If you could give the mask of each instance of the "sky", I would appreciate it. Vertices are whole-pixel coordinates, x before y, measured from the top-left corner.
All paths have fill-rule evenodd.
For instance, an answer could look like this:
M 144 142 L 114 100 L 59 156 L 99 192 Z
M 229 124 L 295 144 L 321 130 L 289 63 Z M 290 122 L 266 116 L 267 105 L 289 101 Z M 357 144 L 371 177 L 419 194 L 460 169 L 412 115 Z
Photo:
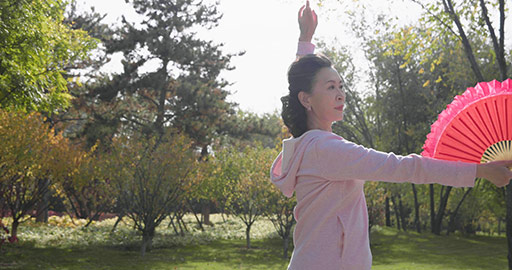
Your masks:
M 298 0 L 220 0 L 218 9 L 223 15 L 218 27 L 208 31 L 200 31 L 198 35 L 216 43 L 224 43 L 223 49 L 224 53 L 235 53 L 245 51 L 245 55 L 233 57 L 231 63 L 237 69 L 221 73 L 221 77 L 233 84 L 226 88 L 232 93 L 227 100 L 238 103 L 241 109 L 259 114 L 270 113 L 280 110 L 281 106 L 280 97 L 287 95 L 287 85 L 286 72 L 288 67 L 295 58 L 299 30 L 297 20 L 297 14 L 300 7 L 306 1 Z M 362 69 L 366 68 L 362 53 L 358 50 L 355 38 L 349 34 L 349 22 L 344 15 L 344 9 L 354 4 L 357 0 L 324 0 L 324 5 L 320 8 L 316 2 L 312 0 L 311 5 L 318 15 L 319 23 L 315 37 L 328 42 L 336 38 L 340 44 L 352 46 L 356 57 L 356 67 Z M 122 14 L 130 21 L 140 20 L 129 4 L 122 0 L 79 0 L 77 4 L 86 10 L 93 5 L 98 13 L 107 14 L 104 22 L 111 24 L 119 23 Z M 421 11 L 420 7 L 407 1 L 365 1 L 371 4 L 367 14 L 375 14 L 382 12 L 399 17 L 403 23 L 411 22 L 417 20 Z M 108 72 L 120 72 L 122 68 L 119 55 L 102 69 Z

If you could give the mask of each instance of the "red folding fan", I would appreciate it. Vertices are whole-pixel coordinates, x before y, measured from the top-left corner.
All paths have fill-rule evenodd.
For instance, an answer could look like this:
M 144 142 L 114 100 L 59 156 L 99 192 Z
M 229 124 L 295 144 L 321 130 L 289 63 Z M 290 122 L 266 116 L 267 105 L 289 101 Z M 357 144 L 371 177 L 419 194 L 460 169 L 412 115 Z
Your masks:
M 501 83 L 497 81 L 479 83 L 473 88 L 469 88 L 461 95 L 456 97 L 438 117 L 437 121 L 431 126 L 431 133 L 427 135 L 427 139 L 423 148 L 422 155 L 438 159 L 460 161 L 475 163 L 483 163 L 498 160 L 512 160 L 512 79 L 507 79 Z

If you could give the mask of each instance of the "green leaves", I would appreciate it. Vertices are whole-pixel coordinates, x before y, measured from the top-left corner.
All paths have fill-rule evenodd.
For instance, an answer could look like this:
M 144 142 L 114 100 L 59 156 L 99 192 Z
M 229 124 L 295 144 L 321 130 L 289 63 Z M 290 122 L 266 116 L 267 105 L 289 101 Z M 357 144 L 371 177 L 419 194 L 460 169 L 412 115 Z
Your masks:
M 0 2 L 0 108 L 27 111 L 36 111 L 52 113 L 68 106 L 71 98 L 67 93 L 66 66 L 80 59 L 87 58 L 87 53 L 96 47 L 96 40 L 89 37 L 85 31 L 79 30 L 72 30 L 69 25 L 63 23 L 64 2 L 60 0 L 37 1 L 15 0 L 8 0 Z

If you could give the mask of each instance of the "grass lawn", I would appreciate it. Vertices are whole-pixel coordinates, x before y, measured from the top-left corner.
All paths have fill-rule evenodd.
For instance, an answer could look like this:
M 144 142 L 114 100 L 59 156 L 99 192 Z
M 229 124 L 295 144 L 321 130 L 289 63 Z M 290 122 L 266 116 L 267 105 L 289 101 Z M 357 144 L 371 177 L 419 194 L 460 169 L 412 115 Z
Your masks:
M 271 239 L 267 240 L 255 240 L 253 249 L 245 249 L 245 240 L 217 240 L 206 245 L 195 245 L 183 247 L 155 249 L 142 258 L 138 250 L 125 250 L 105 247 L 73 248 L 64 249 L 54 248 L 36 248 L 26 247 L 10 248 L 8 254 L 2 254 L 0 261 L 0 269 L 24 269 L 28 270 L 53 269 L 155 269 L 259 269 L 285 269 L 289 261 L 280 258 L 281 251 L 279 239 Z
M 460 237 L 455 235 L 445 236 L 438 236 L 428 233 L 419 234 L 414 232 L 399 232 L 393 229 L 385 228 L 373 234 L 372 245 L 373 261 L 373 265 L 372 269 L 379 270 L 412 269 L 417 270 L 466 269 L 489 269 L 508 269 L 507 260 L 507 246 L 505 237 L 476 236 L 466 237 Z
M 286 269 L 289 259 L 282 259 L 281 239 L 276 238 L 274 233 L 263 233 L 272 229 L 271 225 L 263 223 L 258 226 L 264 230 L 255 230 L 252 249 L 246 249 L 242 225 L 233 220 L 227 222 L 217 221 L 215 227 L 204 233 L 192 231 L 190 237 L 177 241 L 174 236 L 163 229 L 159 233 L 159 238 L 155 239 L 155 249 L 141 257 L 138 247 L 138 236 L 130 230 L 116 232 L 117 236 L 107 233 L 109 226 L 102 227 L 99 223 L 88 229 L 36 225 L 20 227 L 20 237 L 27 239 L 16 245 L 5 245 L 0 252 L 0 269 L 57 269 L 61 270 L 66 269 Z M 372 249 L 374 257 L 374 265 L 372 269 L 378 270 L 391 269 L 395 270 L 408 269 L 507 269 L 506 251 L 507 253 L 505 237 L 474 236 L 469 238 L 454 236 L 436 236 L 428 233 L 400 232 L 390 228 L 379 228 L 372 233 Z M 123 238 L 133 238 L 134 240 L 118 244 Z M 223 235 L 232 235 L 229 237 L 220 237 Z M 127 224 L 124 229 L 130 229 Z M 231 233 L 221 232 L 227 230 Z

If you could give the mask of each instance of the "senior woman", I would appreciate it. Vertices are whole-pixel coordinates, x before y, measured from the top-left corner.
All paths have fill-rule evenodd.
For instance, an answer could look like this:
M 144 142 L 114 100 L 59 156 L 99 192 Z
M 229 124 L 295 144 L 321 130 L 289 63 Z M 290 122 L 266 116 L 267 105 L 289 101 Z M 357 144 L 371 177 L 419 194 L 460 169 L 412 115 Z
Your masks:
M 404 156 L 381 152 L 352 143 L 333 133 L 331 127 L 334 122 L 342 120 L 346 96 L 343 87 L 343 81 L 329 59 L 321 55 L 313 54 L 315 46 L 311 42 L 317 23 L 317 14 L 310 8 L 309 1 L 299 10 L 299 24 L 301 32 L 298 46 L 297 59 L 290 67 L 288 72 L 289 94 L 281 99 L 283 104 L 282 117 L 293 137 L 283 141 L 283 148 L 271 167 L 271 180 L 286 196 L 291 197 L 295 191 L 297 202 L 294 212 L 297 223 L 293 234 L 294 250 L 288 268 L 293 270 L 308 269 L 331 270 L 331 269 L 358 270 L 371 269 L 372 259 L 369 242 L 367 209 L 363 189 L 365 181 L 408 182 L 419 184 L 437 183 L 457 187 L 472 187 L 476 177 L 484 178 L 501 188 L 510 182 L 512 173 L 507 167 L 512 165 L 512 161 L 495 162 L 483 164 L 475 164 L 437 160 L 413 154 Z

